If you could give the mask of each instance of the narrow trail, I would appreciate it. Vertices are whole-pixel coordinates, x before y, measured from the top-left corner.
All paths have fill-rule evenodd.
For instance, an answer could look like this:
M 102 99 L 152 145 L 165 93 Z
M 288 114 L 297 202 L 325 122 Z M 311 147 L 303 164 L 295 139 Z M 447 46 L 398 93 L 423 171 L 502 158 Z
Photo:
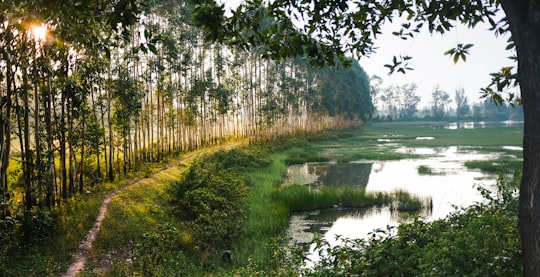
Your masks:
M 62 276 L 63 277 L 75 277 L 82 271 L 89 260 L 90 256 L 89 254 L 94 242 L 95 241 L 101 227 L 103 221 L 107 213 L 108 207 L 113 198 L 115 197 L 124 190 L 146 179 L 154 177 L 155 175 L 179 164 L 188 161 L 209 151 L 202 151 L 193 153 L 192 153 L 183 158 L 176 163 L 162 170 L 156 172 L 145 178 L 137 178 L 106 196 L 100 207 L 96 220 L 93 226 L 89 231 L 87 235 L 79 245 L 77 254 L 74 260 Z M 231 149 L 245 144 L 245 142 L 238 142 L 236 143 L 222 145 L 206 148 L 205 150 L 213 151 L 223 149 Z

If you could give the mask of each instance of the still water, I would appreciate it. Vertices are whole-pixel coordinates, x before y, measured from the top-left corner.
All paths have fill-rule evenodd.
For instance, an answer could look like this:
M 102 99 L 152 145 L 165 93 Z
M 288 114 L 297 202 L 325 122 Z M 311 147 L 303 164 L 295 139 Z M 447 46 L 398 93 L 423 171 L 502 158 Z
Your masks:
M 445 217 L 458 207 L 464 207 L 482 199 L 475 186 L 491 186 L 495 184 L 496 176 L 483 173 L 478 170 L 467 169 L 464 165 L 465 161 L 472 160 L 484 160 L 496 158 L 498 154 L 490 154 L 480 153 L 467 148 L 454 146 L 439 148 L 400 148 L 396 151 L 426 155 L 421 159 L 410 159 L 394 161 L 371 161 L 361 160 L 346 164 L 326 163 L 311 163 L 290 166 L 283 185 L 294 184 L 303 184 L 313 186 L 334 186 L 349 185 L 365 187 L 367 191 L 393 191 L 397 189 L 402 189 L 421 197 L 432 197 L 433 210 L 420 215 L 428 220 L 432 220 Z M 338 243 L 335 239 L 337 235 L 348 238 L 360 238 L 365 237 L 376 228 L 384 228 L 388 225 L 396 226 L 401 219 L 398 214 L 393 214 L 388 207 L 377 207 L 366 209 L 346 209 L 337 207 L 333 209 L 292 214 L 288 231 L 288 235 L 292 241 L 302 244 L 309 243 L 315 233 L 320 233 L 332 245 Z M 420 174 L 417 169 L 421 166 L 428 166 L 431 170 L 431 174 Z

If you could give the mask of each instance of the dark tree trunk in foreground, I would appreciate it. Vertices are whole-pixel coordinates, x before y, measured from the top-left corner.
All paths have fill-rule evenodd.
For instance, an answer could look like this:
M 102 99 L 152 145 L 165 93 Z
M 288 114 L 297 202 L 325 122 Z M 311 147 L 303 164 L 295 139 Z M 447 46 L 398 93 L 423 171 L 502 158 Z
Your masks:
M 540 9 L 538 4 L 531 4 L 536 1 L 523 1 L 510 0 L 501 2 L 509 21 L 518 56 L 518 77 L 522 94 L 524 114 L 523 160 L 523 175 L 520 190 L 519 224 L 524 260 L 524 276 L 540 276 Z

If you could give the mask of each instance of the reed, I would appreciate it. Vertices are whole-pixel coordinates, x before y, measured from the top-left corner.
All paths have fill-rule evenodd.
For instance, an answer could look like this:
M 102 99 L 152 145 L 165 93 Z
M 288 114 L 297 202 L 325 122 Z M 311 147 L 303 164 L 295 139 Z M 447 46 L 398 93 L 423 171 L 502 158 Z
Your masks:
M 298 185 L 291 185 L 280 189 L 275 192 L 273 196 L 276 201 L 281 202 L 287 209 L 291 213 L 336 207 L 361 208 L 375 206 L 389 205 L 392 210 L 396 210 L 400 212 L 409 212 L 413 213 L 418 212 L 425 208 L 430 206 L 430 199 L 422 199 L 409 193 L 408 191 L 399 190 L 392 192 L 366 192 L 364 188 L 348 186 L 334 188 L 330 187 L 313 188 L 313 187 Z
M 392 198 L 393 200 L 390 205 L 390 209 L 393 211 L 413 213 L 417 213 L 423 209 L 432 209 L 432 202 L 431 198 L 425 198 L 423 199 L 408 192 L 407 191 L 398 189 L 392 192 Z

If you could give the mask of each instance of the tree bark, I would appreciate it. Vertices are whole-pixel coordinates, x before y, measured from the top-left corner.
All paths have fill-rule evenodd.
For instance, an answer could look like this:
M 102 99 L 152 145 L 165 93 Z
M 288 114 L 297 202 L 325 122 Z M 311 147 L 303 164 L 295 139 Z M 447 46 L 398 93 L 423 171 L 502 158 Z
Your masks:
M 524 260 L 524 276 L 540 276 L 540 77 L 540 9 L 527 1 L 500 1 L 509 21 L 518 56 L 518 79 L 520 86 L 524 112 L 523 161 L 523 173 L 520 190 L 519 226 Z

